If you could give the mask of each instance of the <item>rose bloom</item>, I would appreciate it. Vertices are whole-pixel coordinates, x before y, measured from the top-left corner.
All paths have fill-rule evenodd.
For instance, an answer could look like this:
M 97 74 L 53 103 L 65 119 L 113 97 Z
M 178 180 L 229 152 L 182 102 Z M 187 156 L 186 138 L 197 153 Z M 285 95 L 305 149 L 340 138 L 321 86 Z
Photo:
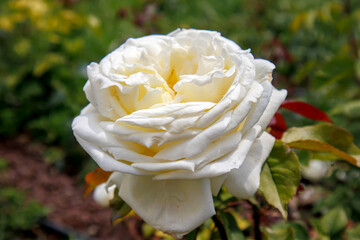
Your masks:
M 254 58 L 250 51 L 242 49 L 232 41 L 221 36 L 218 32 L 192 29 L 179 29 L 167 35 L 153 35 L 128 40 L 98 63 L 91 63 L 87 69 L 89 79 L 83 88 L 90 103 L 74 120 L 72 126 L 76 139 L 103 170 L 113 172 L 108 181 L 108 186 L 116 185 L 119 190 L 119 195 L 138 215 L 155 228 L 170 234 L 178 238 L 196 228 L 215 213 L 212 195 L 217 195 L 221 187 L 225 186 L 229 193 L 240 198 L 249 198 L 258 190 L 261 168 L 273 146 L 275 139 L 264 130 L 286 96 L 286 90 L 276 90 L 271 83 L 274 64 L 268 61 Z

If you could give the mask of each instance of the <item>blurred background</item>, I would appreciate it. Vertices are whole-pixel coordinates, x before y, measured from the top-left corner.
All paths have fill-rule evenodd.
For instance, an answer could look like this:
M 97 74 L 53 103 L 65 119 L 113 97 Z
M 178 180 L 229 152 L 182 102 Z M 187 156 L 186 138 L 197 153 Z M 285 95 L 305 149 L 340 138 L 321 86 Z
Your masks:
M 360 0 L 304 0 L 300 1 L 282 0 L 273 1 L 267 0 L 197 0 L 35 0 L 0 0 L 0 239 L 143 239 L 147 237 L 158 239 L 163 238 L 146 230 L 138 221 L 130 219 L 112 228 L 110 222 L 110 210 L 99 207 L 89 197 L 83 201 L 83 177 L 95 168 L 95 164 L 76 142 L 71 129 L 72 120 L 88 102 L 82 89 L 87 79 L 86 66 L 91 62 L 98 62 L 107 54 L 119 46 L 129 37 L 139 37 L 150 34 L 166 34 L 178 28 L 191 28 L 215 30 L 237 43 L 244 49 L 250 48 L 255 57 L 267 59 L 275 63 L 274 84 L 277 88 L 287 88 L 289 93 L 288 98 L 305 101 L 325 111 L 336 124 L 345 128 L 354 135 L 356 144 L 360 146 L 360 60 L 359 56 L 360 22 Z M 335 167 L 328 163 L 324 176 L 318 179 L 305 178 L 303 184 L 312 186 L 316 194 L 301 205 L 310 217 L 319 217 L 325 209 L 341 205 L 347 213 L 347 224 L 354 227 L 360 219 L 360 175 L 358 170 L 344 163 Z M 301 126 L 314 123 L 302 117 L 283 111 L 289 126 Z M 266 224 L 271 225 L 276 222 L 276 218 Z M 307 231 L 316 231 L 311 225 Z

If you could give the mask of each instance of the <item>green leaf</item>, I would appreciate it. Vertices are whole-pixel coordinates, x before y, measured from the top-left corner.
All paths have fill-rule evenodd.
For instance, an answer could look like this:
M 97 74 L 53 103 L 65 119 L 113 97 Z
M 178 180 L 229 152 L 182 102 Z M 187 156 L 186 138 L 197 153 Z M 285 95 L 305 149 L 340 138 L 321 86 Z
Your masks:
M 280 211 L 284 218 L 287 218 L 286 205 L 295 194 L 296 194 L 298 186 L 300 182 L 300 164 L 298 159 L 296 155 L 286 144 L 281 141 L 276 141 L 271 153 L 270 153 L 269 157 L 263 166 L 261 174 L 259 190 L 263 193 L 266 200 L 270 204 L 276 208 Z
M 346 227 L 348 220 L 346 213 L 344 209 L 340 207 L 338 207 L 331 210 L 321 218 L 321 223 L 322 227 L 325 231 L 327 233 L 331 236 L 335 235 L 341 231 Z
M 292 228 L 285 228 L 283 229 L 279 229 L 273 230 L 266 235 L 265 239 L 272 240 L 294 240 L 296 239 L 295 234 L 295 230 Z
M 187 234 L 186 236 L 186 240 L 196 240 L 198 229 L 194 229 L 194 230 Z
M 284 134 L 281 140 L 287 143 L 302 140 L 313 140 L 329 144 L 334 147 L 342 151 L 347 151 L 351 145 L 353 141 L 353 136 L 346 130 L 340 127 L 334 125 L 330 123 L 320 123 L 320 124 L 298 128 L 296 127 L 288 129 Z
M 307 231 L 304 226 L 300 224 L 295 222 L 290 222 L 292 223 L 287 223 L 286 225 L 294 229 L 295 231 L 295 235 L 296 239 L 300 240 L 305 239 L 309 239 L 309 237 Z
M 265 239 L 272 240 L 298 240 L 309 239 L 309 237 L 307 233 L 307 231 L 302 225 L 298 223 L 293 222 L 291 223 L 282 223 L 271 226 L 271 228 L 265 228 L 263 229 L 264 237 Z
M 299 149 L 295 149 L 293 150 L 298 157 L 299 160 L 302 166 L 308 166 L 310 162 L 311 159 L 313 159 L 313 154 L 310 152 L 305 150 Z
M 312 218 L 314 219 L 310 219 L 310 221 L 312 225 L 316 230 L 320 238 L 318 239 L 323 240 L 323 239 L 326 240 L 330 240 L 329 235 L 328 237 L 328 233 L 327 235 L 322 228 L 321 222 L 320 219 L 318 219 Z
M 324 123 L 316 125 L 298 128 L 292 128 L 285 132 L 282 139 L 287 145 L 293 148 L 303 149 L 313 151 L 327 152 L 340 159 L 342 159 L 356 166 L 360 167 L 360 150 L 352 143 L 353 137 L 349 132 L 344 129 L 328 123 Z
M 356 226 L 346 231 L 346 235 L 349 240 L 355 240 L 360 239 L 360 224 L 357 224 Z
M 348 220 L 346 213 L 344 209 L 340 207 L 336 207 L 325 214 L 320 220 L 318 219 L 312 219 L 311 222 L 316 229 L 319 233 L 320 234 L 327 236 L 334 236 L 338 234 L 343 230 L 346 228 Z
M 331 115 L 344 115 L 351 118 L 360 118 L 360 100 L 356 100 L 340 104 L 339 106 L 335 108 L 331 111 Z
M 240 229 L 235 219 L 232 215 L 231 213 L 225 212 L 221 212 L 219 215 L 222 220 L 228 239 L 229 240 L 245 240 L 245 236 L 244 235 Z
M 115 224 L 123 220 L 124 217 L 128 215 L 131 211 L 132 210 L 130 206 L 124 201 L 119 197 L 118 192 L 119 191 L 118 188 L 115 188 L 114 194 L 114 198 L 110 201 L 110 207 L 111 207 L 115 210 L 112 212 L 111 219 L 112 223 Z
M 142 223 L 141 230 L 142 236 L 146 239 L 150 239 L 151 235 L 152 237 L 156 231 L 152 226 L 146 223 L 144 223 L 143 225 Z

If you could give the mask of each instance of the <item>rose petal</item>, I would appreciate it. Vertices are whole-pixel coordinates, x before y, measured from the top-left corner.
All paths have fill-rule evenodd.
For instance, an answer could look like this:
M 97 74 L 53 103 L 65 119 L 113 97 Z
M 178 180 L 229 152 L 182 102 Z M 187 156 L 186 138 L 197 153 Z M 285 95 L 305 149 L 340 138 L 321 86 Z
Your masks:
M 237 148 L 233 151 L 218 159 L 207 164 L 202 168 L 198 169 L 194 172 L 182 170 L 173 171 L 161 174 L 154 176 L 154 179 L 158 180 L 171 179 L 193 179 L 210 178 L 219 176 L 225 174 L 229 172 L 233 169 L 239 168 L 245 159 L 251 147 L 257 136 L 261 130 L 261 127 L 256 125 L 246 133 Z
M 196 123 L 194 127 L 199 128 L 205 128 L 212 124 L 219 116 L 225 112 L 226 112 L 231 109 L 237 104 L 246 96 L 247 92 L 246 88 L 241 85 L 237 83 L 236 83 L 232 85 L 231 85 L 227 93 L 226 94 L 220 102 L 219 102 L 202 116 L 200 118 Z
M 251 111 L 252 104 L 254 104 L 258 102 L 258 100 L 261 96 L 264 90 L 262 86 L 259 83 L 255 82 L 251 85 L 251 87 L 249 91 L 245 97 L 234 110 L 232 114 L 231 121 L 228 126 L 226 132 L 228 132 L 232 130 L 236 127 L 248 116 L 250 109 Z
M 158 131 L 146 128 L 133 127 L 128 125 L 125 125 L 118 123 L 109 122 L 101 122 L 100 125 L 104 130 L 115 135 L 119 140 L 132 142 L 137 143 L 149 148 L 156 144 L 160 146 L 166 143 L 187 139 L 194 136 L 198 134 L 202 130 L 193 130 L 191 129 L 180 132 L 174 132 L 174 130 L 164 131 Z M 181 123 L 186 125 L 186 120 Z
M 177 93 L 177 96 L 182 96 L 182 102 L 196 101 L 219 102 L 228 90 L 233 81 L 235 73 L 235 68 L 233 67 L 224 73 L 223 70 L 214 72 L 210 75 L 182 75 L 179 81 L 174 85 L 174 89 Z
M 268 106 L 274 87 L 267 81 L 261 84 L 263 88 L 263 91 L 260 98 L 258 99 L 256 103 L 253 103 L 246 117 L 246 121 L 242 127 L 242 131 L 246 131 L 255 125 L 259 120 Z
M 142 170 L 155 172 L 166 171 L 177 170 L 181 169 L 183 170 L 194 171 L 195 167 L 195 163 L 191 161 L 187 160 L 177 160 L 179 161 L 165 162 L 148 162 L 142 161 L 144 162 L 133 163 L 131 166 Z
M 287 95 L 287 91 L 285 90 L 278 90 L 275 88 L 274 88 L 269 102 L 265 110 L 259 120 L 256 124 L 261 126 L 263 130 L 267 127 L 275 113 L 277 111 L 281 104 L 285 99 Z
M 205 129 L 197 135 L 187 141 L 181 142 L 177 144 L 173 144 L 173 145 L 159 151 L 153 158 L 172 160 L 176 160 L 182 158 L 189 158 L 194 156 L 205 150 L 210 143 L 217 139 L 222 135 L 223 135 L 231 119 L 231 111 L 222 116 L 219 120 L 209 127 Z
M 223 156 L 236 149 L 238 146 L 243 137 L 241 132 L 235 132 L 233 133 L 225 136 L 214 142 L 210 144 L 206 150 L 192 158 L 188 158 L 188 161 L 192 161 L 196 163 L 196 168 L 199 169 L 203 167 L 210 162 L 219 158 Z
M 75 118 L 72 123 L 72 128 L 75 134 L 81 138 L 86 140 L 98 146 L 117 146 L 121 143 L 114 137 L 106 132 L 99 124 L 103 120 L 107 120 L 99 114 L 95 112 L 91 111 L 87 111 L 87 113 L 83 113 Z
M 95 63 L 91 63 L 87 68 L 89 80 L 85 85 L 84 90 L 88 99 L 95 108 L 104 116 L 114 120 L 120 117 L 127 115 L 129 112 L 121 102 L 115 96 L 118 92 L 122 92 L 126 89 L 130 89 L 129 87 L 125 87 L 117 83 L 112 81 L 100 73 L 99 65 Z
M 147 173 L 134 168 L 129 165 L 115 159 L 112 156 L 105 152 L 101 149 L 84 140 L 78 136 L 74 133 L 75 138 L 76 138 L 79 143 L 84 149 L 97 163 L 103 170 L 112 172 L 117 171 L 125 173 L 133 174 L 138 175 L 150 175 Z
M 155 108 L 140 110 L 119 119 L 116 121 L 119 122 L 140 127 L 161 130 L 167 130 L 177 127 L 170 124 L 176 119 L 180 119 L 190 117 L 199 117 L 204 114 L 207 109 L 209 109 L 215 105 L 214 103 L 206 102 L 192 102 L 190 103 L 180 103 L 163 106 Z
M 123 173 L 117 172 L 113 172 L 108 179 L 105 186 L 106 191 L 110 191 L 110 188 L 114 186 L 118 187 L 120 186 L 122 181 L 125 176 L 125 174 Z
M 228 175 L 224 183 L 224 185 L 227 189 L 229 193 L 237 197 L 242 198 L 248 198 L 254 195 L 259 187 L 260 181 L 260 172 L 263 164 L 271 151 L 273 146 L 275 142 L 275 138 L 268 133 L 264 132 L 254 143 L 247 155 L 246 159 L 241 166 L 237 169 L 233 169 Z
M 215 196 L 217 196 L 223 184 L 227 177 L 227 174 L 223 174 L 225 175 L 221 175 L 217 177 L 210 178 L 211 186 L 212 195 Z
M 275 68 L 276 66 L 272 63 L 269 61 L 262 59 L 255 59 L 254 62 L 256 70 L 256 73 L 255 80 L 259 82 L 267 81 L 271 82 L 272 78 L 272 72 Z
M 211 192 L 210 182 L 209 179 L 193 180 L 194 181 L 186 180 L 160 181 L 153 180 L 149 177 L 143 177 L 130 175 L 126 175 L 123 179 L 119 188 L 119 196 L 132 207 L 132 209 L 148 223 L 155 228 L 167 233 L 174 235 L 179 238 L 201 225 L 207 219 L 215 214 Z

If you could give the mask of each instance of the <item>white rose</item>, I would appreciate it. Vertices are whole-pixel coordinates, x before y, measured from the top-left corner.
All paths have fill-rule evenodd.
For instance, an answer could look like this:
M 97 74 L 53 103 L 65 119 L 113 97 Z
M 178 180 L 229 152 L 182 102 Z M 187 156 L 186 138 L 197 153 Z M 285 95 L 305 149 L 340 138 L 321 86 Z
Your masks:
M 243 50 L 232 41 L 223 37 L 217 32 L 201 30 L 179 29 L 167 35 L 151 35 L 136 39 L 130 39 L 103 59 L 99 64 L 91 63 L 88 67 L 89 80 L 83 88 L 90 103 L 73 122 L 73 132 L 78 141 L 103 170 L 114 172 L 108 183 L 117 185 L 120 197 L 130 205 L 134 211 L 153 227 L 178 237 L 189 232 L 200 225 L 215 213 L 212 196 L 217 194 L 223 184 L 231 194 L 243 198 L 251 197 L 258 189 L 261 167 L 272 148 L 275 140 L 264 130 L 286 95 L 286 90 L 277 91 L 271 84 L 271 74 L 275 66 L 268 61 L 254 58 L 249 50 Z

